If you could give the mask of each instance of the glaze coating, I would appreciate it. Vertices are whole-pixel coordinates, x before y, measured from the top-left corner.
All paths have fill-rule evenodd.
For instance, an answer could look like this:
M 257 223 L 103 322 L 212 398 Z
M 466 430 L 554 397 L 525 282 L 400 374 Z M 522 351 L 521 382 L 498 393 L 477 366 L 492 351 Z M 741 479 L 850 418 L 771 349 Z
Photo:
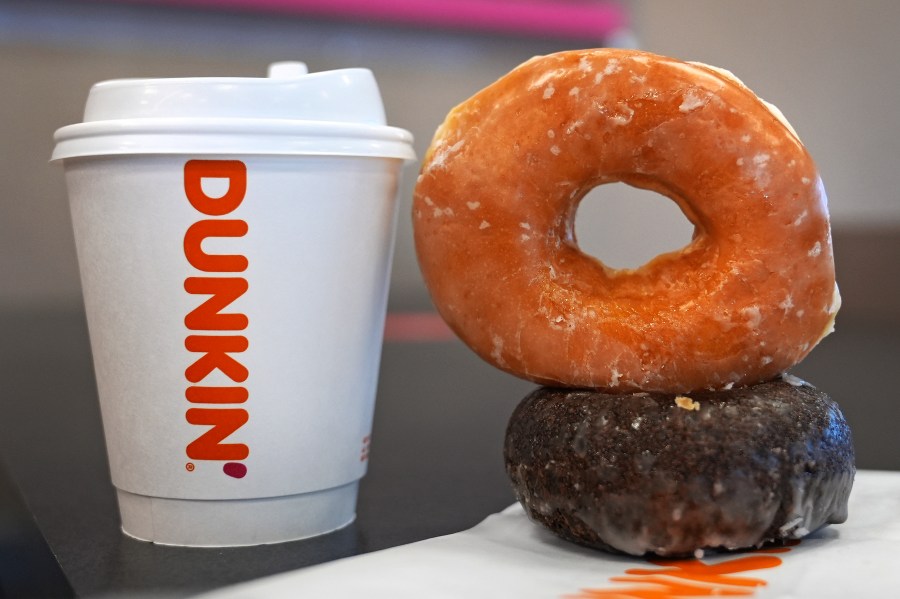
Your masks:
M 413 215 L 416 248 L 422 273 L 438 311 L 465 343 L 495 367 L 541 384 L 602 389 L 616 394 L 639 390 L 674 393 L 752 384 L 772 378 L 801 360 L 830 330 L 840 302 L 835 283 L 829 219 L 823 185 L 812 159 L 784 119 L 726 71 L 637 51 L 604 49 L 566 52 L 532 59 L 452 110 L 437 132 L 423 163 L 414 194 Z M 579 250 L 573 229 L 578 203 L 593 186 L 618 181 L 658 192 L 675 201 L 696 228 L 692 242 L 680 251 L 661 255 L 637 270 L 613 270 Z

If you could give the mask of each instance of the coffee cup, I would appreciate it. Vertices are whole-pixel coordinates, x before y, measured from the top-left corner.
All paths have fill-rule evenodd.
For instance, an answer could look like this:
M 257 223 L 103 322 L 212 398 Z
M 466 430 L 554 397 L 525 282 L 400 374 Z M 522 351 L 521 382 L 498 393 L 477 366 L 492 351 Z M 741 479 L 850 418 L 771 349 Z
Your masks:
M 123 531 L 132 537 L 163 544 L 195 546 L 237 546 L 278 542 L 316 536 L 345 526 L 354 520 L 359 480 L 366 472 L 397 214 L 396 194 L 403 163 L 415 159 L 409 132 L 387 126 L 379 90 L 371 71 L 353 68 L 309 74 L 302 62 L 274 63 L 265 78 L 124 79 L 98 83 L 89 92 L 83 122 L 58 129 L 52 158 L 64 166 L 112 481 L 117 493 Z

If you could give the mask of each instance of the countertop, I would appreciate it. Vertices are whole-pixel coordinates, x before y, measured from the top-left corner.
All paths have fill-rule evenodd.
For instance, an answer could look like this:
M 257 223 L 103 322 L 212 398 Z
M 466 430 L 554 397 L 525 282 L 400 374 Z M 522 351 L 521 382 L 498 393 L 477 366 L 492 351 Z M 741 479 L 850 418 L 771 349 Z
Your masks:
M 341 531 L 310 540 L 246 548 L 198 549 L 160 546 L 131 539 L 120 532 L 115 497 L 109 478 L 84 313 L 77 309 L 36 309 L 0 312 L 0 458 L 0 534 L 0 597 L 137 595 L 159 597 L 185 596 L 234 583 L 463 530 L 515 501 L 502 467 L 502 442 L 509 413 L 534 386 L 489 367 L 456 340 L 424 342 L 385 342 L 368 474 L 362 481 L 356 522 Z M 841 404 L 854 433 L 859 468 L 900 470 L 900 437 L 895 430 L 900 418 L 900 404 L 887 384 L 900 356 L 900 331 L 897 327 L 860 323 L 843 325 L 839 319 L 837 333 L 825 340 L 793 373 L 823 389 Z

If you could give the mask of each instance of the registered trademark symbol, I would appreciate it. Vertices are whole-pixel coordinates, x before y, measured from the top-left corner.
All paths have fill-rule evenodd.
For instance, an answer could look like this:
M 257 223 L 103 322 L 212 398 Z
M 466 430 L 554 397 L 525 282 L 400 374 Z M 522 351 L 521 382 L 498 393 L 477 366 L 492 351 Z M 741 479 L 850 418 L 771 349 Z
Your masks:
M 194 463 L 190 462 L 188 462 L 185 467 L 188 472 L 190 472 L 194 471 L 195 467 Z

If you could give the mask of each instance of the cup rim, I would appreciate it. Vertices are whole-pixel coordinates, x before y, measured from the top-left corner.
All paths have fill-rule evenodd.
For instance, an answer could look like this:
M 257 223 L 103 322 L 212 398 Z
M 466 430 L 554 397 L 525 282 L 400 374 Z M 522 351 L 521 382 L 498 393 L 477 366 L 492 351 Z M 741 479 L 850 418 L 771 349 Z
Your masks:
M 61 127 L 54 133 L 55 146 L 50 162 L 70 158 L 92 156 L 132 154 L 184 154 L 205 153 L 228 154 L 279 154 L 367 156 L 414 160 L 413 137 L 409 131 L 397 127 L 362 123 L 256 118 L 220 118 L 161 117 L 157 118 L 118 119 L 77 123 Z

